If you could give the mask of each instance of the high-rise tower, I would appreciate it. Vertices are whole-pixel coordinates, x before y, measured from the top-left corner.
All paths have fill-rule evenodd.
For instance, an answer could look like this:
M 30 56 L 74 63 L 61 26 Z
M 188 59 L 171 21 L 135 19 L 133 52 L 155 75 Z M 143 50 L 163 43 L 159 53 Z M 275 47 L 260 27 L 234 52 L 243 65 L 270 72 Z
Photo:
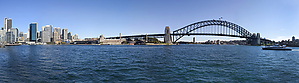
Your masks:
M 12 28 L 12 19 L 10 19 L 6 17 L 5 19 L 4 17 L 4 31 L 5 29 L 8 33 L 8 30 Z
M 68 34 L 67 36 L 68 32 L 68 29 L 64 29 L 66 28 L 62 29 L 62 38 L 64 41 L 67 40 Z
M 37 38 L 37 23 L 31 23 L 30 26 L 29 32 L 30 31 L 29 37 L 29 41 L 34 42 L 36 42 Z

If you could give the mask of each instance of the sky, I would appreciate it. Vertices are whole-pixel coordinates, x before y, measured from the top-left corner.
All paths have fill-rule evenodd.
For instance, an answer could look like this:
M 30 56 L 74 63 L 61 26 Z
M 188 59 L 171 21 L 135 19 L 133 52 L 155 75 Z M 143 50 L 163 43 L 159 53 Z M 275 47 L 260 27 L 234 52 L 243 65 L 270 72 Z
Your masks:
M 34 22 L 38 22 L 38 31 L 40 31 L 42 26 L 49 25 L 53 25 L 53 27 L 67 28 L 73 35 L 78 34 L 80 39 L 88 37 L 99 37 L 100 35 L 104 35 L 104 37 L 118 36 L 120 32 L 123 35 L 149 34 L 154 33 L 164 33 L 165 26 L 169 26 L 172 31 L 193 23 L 206 20 L 217 19 L 222 16 L 224 21 L 225 20 L 239 25 L 253 33 L 260 33 L 262 37 L 272 40 L 278 41 L 290 39 L 293 35 L 299 39 L 299 0 L 0 0 L 0 18 L 4 19 L 0 22 L 0 27 L 3 27 L 5 17 L 11 18 L 13 23 L 13 28 L 17 28 L 22 32 L 27 33 L 30 23 Z M 215 39 L 226 40 L 233 40 L 241 38 L 212 36 L 186 36 L 181 39 L 181 41 L 192 41 L 192 37 L 196 37 L 196 41 L 217 40 Z

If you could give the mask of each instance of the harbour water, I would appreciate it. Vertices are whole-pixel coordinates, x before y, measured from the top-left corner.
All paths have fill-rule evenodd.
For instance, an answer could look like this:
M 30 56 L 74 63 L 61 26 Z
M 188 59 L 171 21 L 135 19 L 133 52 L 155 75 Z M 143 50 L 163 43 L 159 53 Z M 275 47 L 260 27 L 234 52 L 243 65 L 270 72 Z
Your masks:
M 52 82 L 56 83 L 59 82 L 243 82 L 295 82 L 299 82 L 299 48 L 293 47 L 293 51 L 282 51 L 262 50 L 260 46 L 223 45 L 184 45 L 162 46 L 152 46 L 140 45 L 136 46 L 120 45 L 113 45 L 109 46 L 101 45 L 41 45 L 31 46 L 25 45 L 23 46 L 8 46 L 5 48 L 0 48 L 0 82 Z

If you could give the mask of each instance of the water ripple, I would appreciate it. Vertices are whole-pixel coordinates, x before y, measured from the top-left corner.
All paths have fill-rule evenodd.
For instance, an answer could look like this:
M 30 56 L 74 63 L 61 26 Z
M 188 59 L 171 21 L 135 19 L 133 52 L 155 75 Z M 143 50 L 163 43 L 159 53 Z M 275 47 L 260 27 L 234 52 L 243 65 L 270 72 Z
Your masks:
M 0 48 L 0 82 L 55 82 L 97 82 L 95 83 L 104 82 L 251 82 L 298 82 L 299 76 L 299 53 L 296 46 L 293 51 L 269 51 L 263 50 L 258 46 L 245 46 L 223 45 L 189 45 L 167 46 L 131 46 L 127 45 L 113 46 L 83 45 L 78 46 L 74 45 L 52 45 L 38 46 L 19 46 L 3 48 Z

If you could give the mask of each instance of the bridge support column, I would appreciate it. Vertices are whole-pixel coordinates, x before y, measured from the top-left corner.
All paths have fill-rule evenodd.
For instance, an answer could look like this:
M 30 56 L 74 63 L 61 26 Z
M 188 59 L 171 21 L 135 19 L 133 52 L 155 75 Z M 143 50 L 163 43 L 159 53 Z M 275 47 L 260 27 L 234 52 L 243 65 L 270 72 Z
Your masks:
M 170 29 L 167 25 L 165 28 L 164 42 L 167 43 L 172 43 L 171 34 L 170 33 Z
M 247 44 L 255 46 L 258 45 L 262 44 L 260 42 L 260 33 L 255 34 L 255 32 L 251 37 L 247 39 Z

